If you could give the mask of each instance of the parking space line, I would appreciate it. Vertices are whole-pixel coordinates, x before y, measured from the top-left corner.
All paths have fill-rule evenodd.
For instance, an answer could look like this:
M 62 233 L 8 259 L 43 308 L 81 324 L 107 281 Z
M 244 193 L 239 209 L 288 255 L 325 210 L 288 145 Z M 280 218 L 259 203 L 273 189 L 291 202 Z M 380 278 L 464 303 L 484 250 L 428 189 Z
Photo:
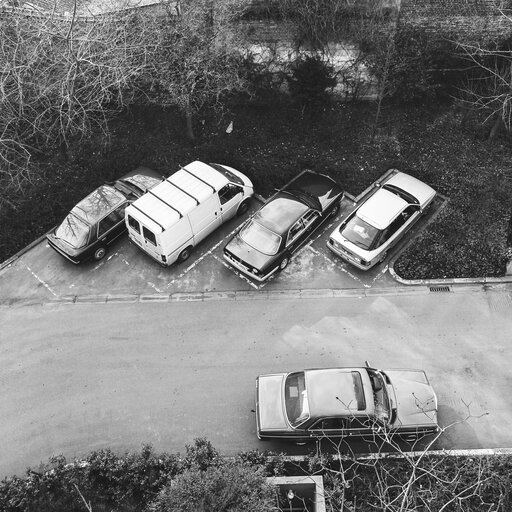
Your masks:
M 56 297 L 58 297 L 58 295 L 53 291 L 51 287 L 36 274 L 35 274 L 29 266 L 26 266 L 26 267 L 29 271 L 45 288 L 52 294 Z
M 214 259 L 215 259 L 220 263 L 230 270 L 236 275 L 243 280 L 248 284 L 254 288 L 258 290 L 260 290 L 266 283 L 260 286 L 257 285 L 251 281 L 241 273 L 236 270 L 229 265 L 222 259 L 218 257 L 215 255 L 213 255 Z
M 339 262 L 332 259 L 324 253 L 317 250 L 312 247 L 311 248 L 309 244 L 304 247 L 309 247 L 314 253 L 322 257 L 331 263 L 337 268 L 347 274 L 347 275 L 367 288 L 369 288 L 372 286 L 365 283 L 358 277 L 353 274 L 345 268 L 345 264 L 341 262 L 341 267 Z
M 192 269 L 200 263 L 204 259 L 208 256 L 213 254 L 213 251 L 217 249 L 221 244 L 225 242 L 226 239 L 234 235 L 238 231 L 239 227 L 237 227 L 229 233 L 224 237 L 217 243 L 207 251 L 199 256 L 193 263 L 186 268 L 183 272 L 173 279 L 166 285 L 169 287 L 188 273 Z

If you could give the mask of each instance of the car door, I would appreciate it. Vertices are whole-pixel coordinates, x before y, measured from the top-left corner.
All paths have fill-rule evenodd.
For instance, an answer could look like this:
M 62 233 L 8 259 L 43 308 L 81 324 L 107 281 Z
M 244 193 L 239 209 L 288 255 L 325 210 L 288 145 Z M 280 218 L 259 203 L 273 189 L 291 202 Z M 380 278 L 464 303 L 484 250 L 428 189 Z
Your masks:
M 419 205 L 408 205 L 393 221 L 385 231 L 382 236 L 382 245 L 388 247 L 394 245 L 416 220 L 420 214 L 420 209 Z
M 287 239 L 286 248 L 289 254 L 292 254 L 298 250 L 309 238 L 319 224 L 320 222 L 320 213 L 314 210 L 309 210 L 289 228 Z
M 223 222 L 235 216 L 238 206 L 242 199 L 243 195 L 243 191 L 242 187 L 232 183 L 228 183 L 223 187 L 219 190 L 218 195 L 219 193 L 220 209 Z
M 124 202 L 115 208 L 115 209 L 98 222 L 97 233 L 98 246 L 103 245 L 105 246 L 109 244 L 126 231 L 126 226 L 124 220 L 124 212 L 129 202 Z
M 326 417 L 318 420 L 308 429 L 311 436 L 318 438 L 328 437 L 329 438 L 337 438 L 344 437 L 348 426 L 348 422 L 347 418 L 333 417 Z

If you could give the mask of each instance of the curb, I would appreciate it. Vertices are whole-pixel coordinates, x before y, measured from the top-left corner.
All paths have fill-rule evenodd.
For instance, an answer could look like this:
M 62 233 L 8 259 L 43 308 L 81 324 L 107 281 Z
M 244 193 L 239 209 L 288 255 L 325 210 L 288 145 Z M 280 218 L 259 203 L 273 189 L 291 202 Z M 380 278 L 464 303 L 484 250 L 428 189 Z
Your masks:
M 454 292 L 451 286 L 455 285 L 476 291 L 486 292 L 494 288 L 499 289 L 501 284 L 512 283 L 512 275 L 509 279 L 487 278 L 479 281 L 458 279 L 431 281 L 408 282 L 406 287 L 400 287 L 348 289 L 312 289 L 219 291 L 209 292 L 200 291 L 196 292 L 179 292 L 168 294 L 125 294 L 103 295 L 72 295 L 53 298 L 11 298 L 0 300 L 0 307 L 27 306 L 39 305 L 44 306 L 71 304 L 86 304 L 153 303 L 169 304 L 169 303 L 235 301 L 240 302 L 255 300 L 259 301 L 272 300 L 303 300 L 326 299 L 358 298 L 397 295 L 412 295 L 429 294 L 435 292 Z
M 474 457 L 497 456 L 512 456 L 512 448 L 491 448 L 489 449 L 479 449 L 439 450 L 417 451 L 402 453 L 388 452 L 378 453 L 356 454 L 352 457 L 356 460 L 370 460 L 393 459 L 416 458 L 428 456 L 439 457 Z M 309 455 L 289 455 L 284 457 L 286 461 L 295 462 L 303 462 L 312 457 Z M 351 456 L 337 455 L 332 456 L 334 460 L 351 460 Z

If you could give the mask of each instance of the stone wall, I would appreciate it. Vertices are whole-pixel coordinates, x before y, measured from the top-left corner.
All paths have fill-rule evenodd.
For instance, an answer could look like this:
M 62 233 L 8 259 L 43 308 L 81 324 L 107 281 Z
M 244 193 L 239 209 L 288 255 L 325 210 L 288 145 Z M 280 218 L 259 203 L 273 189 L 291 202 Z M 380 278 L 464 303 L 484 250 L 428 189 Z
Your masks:
M 477 39 L 482 40 L 503 39 L 512 35 L 512 21 L 506 18 L 512 14 L 512 0 L 402 0 L 400 11 L 400 24 L 420 27 L 440 35 L 449 34 L 453 37 L 464 39 Z

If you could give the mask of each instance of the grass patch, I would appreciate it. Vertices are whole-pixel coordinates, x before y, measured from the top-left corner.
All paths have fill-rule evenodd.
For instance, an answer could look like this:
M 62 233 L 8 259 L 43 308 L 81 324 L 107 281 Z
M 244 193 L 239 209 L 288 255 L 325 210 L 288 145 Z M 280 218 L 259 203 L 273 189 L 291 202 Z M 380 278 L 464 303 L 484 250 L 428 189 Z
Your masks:
M 331 175 L 349 193 L 357 195 L 392 166 L 408 172 L 428 183 L 450 200 L 447 207 L 408 248 L 396 263 L 396 271 L 405 278 L 479 277 L 504 275 L 507 259 L 507 239 L 512 201 L 511 152 L 507 145 L 480 141 L 473 131 L 463 127 L 456 111 L 447 106 L 410 107 L 388 106 L 385 110 L 382 125 L 374 142 L 370 141 L 370 128 L 374 113 L 372 104 L 338 103 L 313 116 L 287 105 L 269 107 L 239 106 L 219 121 L 207 118 L 198 123 L 198 140 L 193 144 L 186 140 L 184 123 L 172 109 L 136 108 L 112 121 L 110 137 L 98 134 L 92 141 L 72 147 L 65 159 L 57 153 L 37 162 L 41 172 L 34 184 L 21 193 L 6 192 L 0 206 L 2 229 L 0 236 L 0 261 L 5 260 L 60 221 L 73 205 L 101 183 L 119 176 L 138 165 L 147 165 L 167 175 L 195 159 L 229 164 L 250 176 L 258 192 L 265 196 L 305 168 Z M 231 120 L 235 129 L 229 135 L 224 131 Z

